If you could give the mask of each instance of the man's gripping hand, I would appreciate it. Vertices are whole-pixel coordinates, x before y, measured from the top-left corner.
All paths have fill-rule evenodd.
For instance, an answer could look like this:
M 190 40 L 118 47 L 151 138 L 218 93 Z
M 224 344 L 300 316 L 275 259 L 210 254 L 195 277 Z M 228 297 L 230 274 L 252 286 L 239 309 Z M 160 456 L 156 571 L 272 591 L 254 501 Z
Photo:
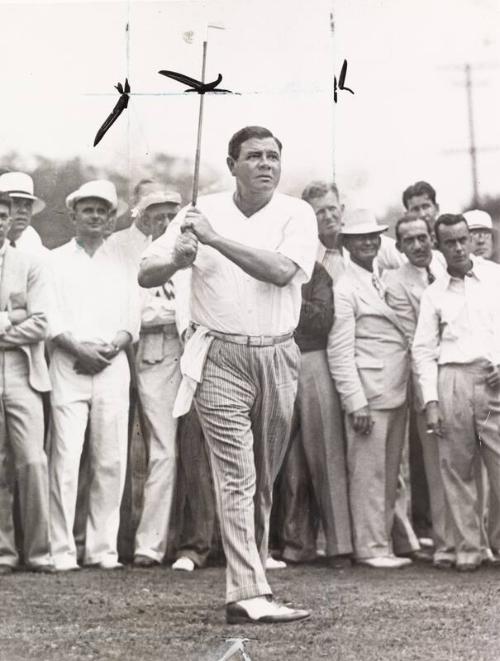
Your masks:
M 216 234 L 207 218 L 196 208 L 190 208 L 187 212 L 181 227 L 182 233 L 190 232 L 203 244 L 210 245 L 215 238 Z
M 185 227 L 185 220 L 181 227 L 181 234 L 179 234 L 174 245 L 174 257 L 175 265 L 179 268 L 186 268 L 192 265 L 196 258 L 198 245 L 198 240 L 194 233 L 189 228 Z
M 91 342 L 83 342 L 79 344 L 78 349 L 77 359 L 74 365 L 75 372 L 79 374 L 93 375 L 97 374 L 111 364 L 111 360 L 106 355 L 106 345 L 101 345 Z
M 442 420 L 439 407 L 439 403 L 436 401 L 431 401 L 426 404 L 425 412 L 427 432 L 425 432 L 429 435 L 435 435 L 442 438 L 443 433 L 442 424 Z

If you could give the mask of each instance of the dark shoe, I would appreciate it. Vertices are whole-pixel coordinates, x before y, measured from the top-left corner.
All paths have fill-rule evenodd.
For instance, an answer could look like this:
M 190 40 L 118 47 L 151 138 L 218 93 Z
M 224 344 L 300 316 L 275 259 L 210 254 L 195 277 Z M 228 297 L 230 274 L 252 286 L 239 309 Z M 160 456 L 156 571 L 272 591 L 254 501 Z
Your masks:
M 263 600 L 261 608 L 259 606 L 259 615 L 251 616 L 243 605 L 237 602 L 227 604 L 226 609 L 226 620 L 228 624 L 262 624 L 285 623 L 305 619 L 311 615 L 310 611 L 291 608 L 271 599 Z
M 408 558 L 414 561 L 419 562 L 432 562 L 433 556 L 432 549 L 419 549 L 406 553 L 398 554 L 398 557 Z
M 27 570 L 34 573 L 38 573 L 51 574 L 57 573 L 56 567 L 52 564 L 43 564 L 39 565 L 31 565 L 27 566 Z
M 144 568 L 151 568 L 159 565 L 160 563 L 152 558 L 144 555 L 139 554 L 134 557 L 133 563 L 135 567 Z
M 13 573 L 14 569 L 12 566 L 3 564 L 0 564 L 0 575 L 7 575 Z
M 478 570 L 481 565 L 480 561 L 476 562 L 471 562 L 457 563 L 456 566 L 456 570 L 459 572 L 472 572 Z
M 353 563 L 352 562 L 352 557 L 347 554 L 338 555 L 329 557 L 327 561 L 329 567 L 335 569 L 344 569 L 351 568 Z
M 454 567 L 454 561 L 450 559 L 442 558 L 440 559 L 435 559 L 432 564 L 434 568 L 442 570 L 448 570 Z

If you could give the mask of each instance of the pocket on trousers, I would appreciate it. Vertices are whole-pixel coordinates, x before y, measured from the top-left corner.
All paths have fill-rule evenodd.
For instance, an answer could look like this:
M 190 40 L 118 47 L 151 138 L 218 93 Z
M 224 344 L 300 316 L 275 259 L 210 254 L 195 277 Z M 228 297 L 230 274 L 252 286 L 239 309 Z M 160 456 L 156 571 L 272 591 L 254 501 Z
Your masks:
M 289 386 L 296 386 L 298 379 L 301 352 L 293 339 L 285 343 L 273 346 L 273 365 L 275 373 L 275 383 L 277 387 L 282 388 Z

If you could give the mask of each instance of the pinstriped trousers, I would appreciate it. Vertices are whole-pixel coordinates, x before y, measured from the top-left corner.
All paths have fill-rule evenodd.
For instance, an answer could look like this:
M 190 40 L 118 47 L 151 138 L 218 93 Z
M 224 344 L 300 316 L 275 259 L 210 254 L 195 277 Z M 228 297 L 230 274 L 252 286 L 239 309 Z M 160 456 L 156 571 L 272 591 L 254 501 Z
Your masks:
M 209 350 L 203 374 L 203 381 L 198 387 L 195 398 L 196 406 L 209 449 L 223 545 L 227 563 L 226 578 L 226 602 L 230 602 L 272 593 L 265 575 L 264 565 L 268 550 L 269 522 L 272 503 L 273 484 L 281 466 L 287 448 L 296 393 L 300 352 L 293 339 L 268 347 L 251 347 L 226 342 L 215 338 Z

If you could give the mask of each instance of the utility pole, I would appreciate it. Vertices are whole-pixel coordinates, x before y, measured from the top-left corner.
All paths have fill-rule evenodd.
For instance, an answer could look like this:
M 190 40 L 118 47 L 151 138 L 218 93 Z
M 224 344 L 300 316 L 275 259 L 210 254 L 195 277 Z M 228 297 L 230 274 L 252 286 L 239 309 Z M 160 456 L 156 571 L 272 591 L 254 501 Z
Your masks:
M 335 13 L 335 0 L 330 0 L 330 10 L 329 19 L 330 23 L 331 45 L 332 79 L 331 77 L 332 86 L 334 81 L 336 66 L 336 52 L 335 29 L 336 27 L 335 22 L 336 18 Z M 334 101 L 332 92 L 330 92 L 332 95 L 332 128 L 331 132 L 332 140 L 332 181 L 336 182 L 336 105 Z
M 478 148 L 476 144 L 473 99 L 473 84 L 472 77 L 473 69 L 484 68 L 492 68 L 491 64 L 480 64 L 472 65 L 468 62 L 463 65 L 444 67 L 446 69 L 459 69 L 463 71 L 465 75 L 465 83 L 459 86 L 465 86 L 467 106 L 468 138 L 469 145 L 467 149 L 447 149 L 446 153 L 467 152 L 470 158 L 472 189 L 472 197 L 471 204 L 473 208 L 477 208 L 480 203 L 478 172 L 478 152 L 489 151 L 496 151 L 499 147 L 482 147 Z
M 465 83 L 467 99 L 469 135 L 469 151 L 471 162 L 472 186 L 473 193 L 472 202 L 473 207 L 477 208 L 479 205 L 478 178 L 477 163 L 477 152 L 475 139 L 473 107 L 472 92 L 472 84 L 471 67 L 469 63 L 465 63 Z

